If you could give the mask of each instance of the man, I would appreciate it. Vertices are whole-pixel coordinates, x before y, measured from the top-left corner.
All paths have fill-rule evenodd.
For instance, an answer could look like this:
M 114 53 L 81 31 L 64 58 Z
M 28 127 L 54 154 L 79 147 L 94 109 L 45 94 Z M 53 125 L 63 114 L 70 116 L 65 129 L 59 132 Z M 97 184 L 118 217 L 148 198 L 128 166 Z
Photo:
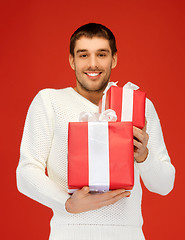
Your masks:
M 117 50 L 114 36 L 110 30 L 101 24 L 90 23 L 78 28 L 71 37 L 69 62 L 76 75 L 76 86 L 74 89 L 70 87 L 58 90 L 52 89 L 45 89 L 39 92 L 33 100 L 28 112 L 25 124 L 21 147 L 20 161 L 17 170 L 17 183 L 19 191 L 31 198 L 51 208 L 54 214 L 51 220 L 51 227 L 50 240 L 75 239 L 93 239 L 97 240 L 101 239 L 110 240 L 108 239 L 125 240 L 130 239 L 137 240 L 144 239 L 142 228 L 143 221 L 141 211 L 141 206 L 142 192 L 140 182 L 140 175 L 147 189 L 153 192 L 163 195 L 168 194 L 173 188 L 175 174 L 175 170 L 168 155 L 163 138 L 160 122 L 154 107 L 151 101 L 147 98 L 146 105 L 146 125 L 142 130 L 135 127 L 133 128 L 134 138 L 134 165 L 135 183 L 132 191 L 126 191 L 122 188 L 104 193 L 93 194 L 89 192 L 89 187 L 85 185 L 82 189 L 75 192 L 70 196 L 67 192 L 67 144 L 68 122 L 77 121 L 81 112 L 98 112 L 98 104 L 103 94 L 105 88 L 110 80 L 111 70 L 116 67 L 117 61 Z M 45 169 L 47 166 L 48 176 L 45 175 Z

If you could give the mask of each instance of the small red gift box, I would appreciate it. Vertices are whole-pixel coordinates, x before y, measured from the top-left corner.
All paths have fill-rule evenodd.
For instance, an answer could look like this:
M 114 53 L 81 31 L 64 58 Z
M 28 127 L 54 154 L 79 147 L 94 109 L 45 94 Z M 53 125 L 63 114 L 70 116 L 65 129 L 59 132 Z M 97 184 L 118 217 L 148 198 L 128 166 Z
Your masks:
M 96 191 L 100 192 L 123 188 L 128 190 L 133 188 L 134 182 L 134 166 L 133 143 L 133 126 L 132 122 L 69 122 L 68 131 L 68 192 L 72 194 L 75 190 L 80 189 L 84 186 L 89 186 L 91 191 Z
M 145 125 L 145 107 L 146 93 L 139 90 L 134 90 L 123 87 L 111 86 L 107 92 L 106 91 L 105 108 L 103 111 L 108 109 L 113 109 L 116 113 L 117 117 L 117 121 L 132 121 L 134 126 L 138 127 L 139 128 L 143 128 Z M 99 104 L 99 112 L 101 112 L 102 110 L 102 99 Z

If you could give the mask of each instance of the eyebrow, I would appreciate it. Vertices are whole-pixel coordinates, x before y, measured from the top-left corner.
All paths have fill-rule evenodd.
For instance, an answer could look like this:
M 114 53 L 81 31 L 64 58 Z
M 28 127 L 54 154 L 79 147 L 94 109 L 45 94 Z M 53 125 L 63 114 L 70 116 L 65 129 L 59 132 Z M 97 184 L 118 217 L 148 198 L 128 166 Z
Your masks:
M 78 54 L 79 53 L 84 52 L 88 52 L 88 50 L 86 49 L 78 49 L 76 53 Z M 109 53 L 110 52 L 109 49 L 99 49 L 96 51 L 101 52 L 105 52 Z

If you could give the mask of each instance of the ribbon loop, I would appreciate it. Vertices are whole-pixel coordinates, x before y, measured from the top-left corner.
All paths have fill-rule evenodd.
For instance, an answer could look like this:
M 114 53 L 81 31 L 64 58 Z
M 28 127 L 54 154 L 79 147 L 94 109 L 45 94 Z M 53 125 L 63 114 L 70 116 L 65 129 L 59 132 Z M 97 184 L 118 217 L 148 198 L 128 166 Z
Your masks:
M 122 87 L 126 89 L 136 90 L 140 89 L 138 88 L 140 87 L 130 82 L 128 82 Z
M 100 114 L 99 119 L 99 121 L 116 121 L 117 120 L 117 116 L 115 111 L 111 109 L 108 109 L 106 110 Z
M 107 91 L 111 88 L 110 87 L 114 86 L 119 87 L 117 85 L 118 81 L 116 82 L 109 82 L 107 86 L 103 92 L 102 103 L 102 110 L 100 111 L 104 112 L 105 111 L 105 107 L 106 95 Z
M 117 120 L 117 116 L 115 111 L 111 109 L 108 109 L 106 110 L 100 114 L 100 113 L 83 112 L 81 112 L 79 118 L 79 122 L 96 122 L 115 121 Z

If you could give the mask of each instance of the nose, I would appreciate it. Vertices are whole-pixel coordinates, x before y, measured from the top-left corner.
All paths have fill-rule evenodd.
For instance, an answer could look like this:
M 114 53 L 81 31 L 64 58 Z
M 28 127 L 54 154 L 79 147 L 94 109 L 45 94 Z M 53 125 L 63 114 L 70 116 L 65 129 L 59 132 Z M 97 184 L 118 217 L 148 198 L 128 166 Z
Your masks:
M 95 55 L 91 55 L 89 59 L 89 67 L 93 69 L 97 68 L 98 66 L 97 67 L 98 63 Z

